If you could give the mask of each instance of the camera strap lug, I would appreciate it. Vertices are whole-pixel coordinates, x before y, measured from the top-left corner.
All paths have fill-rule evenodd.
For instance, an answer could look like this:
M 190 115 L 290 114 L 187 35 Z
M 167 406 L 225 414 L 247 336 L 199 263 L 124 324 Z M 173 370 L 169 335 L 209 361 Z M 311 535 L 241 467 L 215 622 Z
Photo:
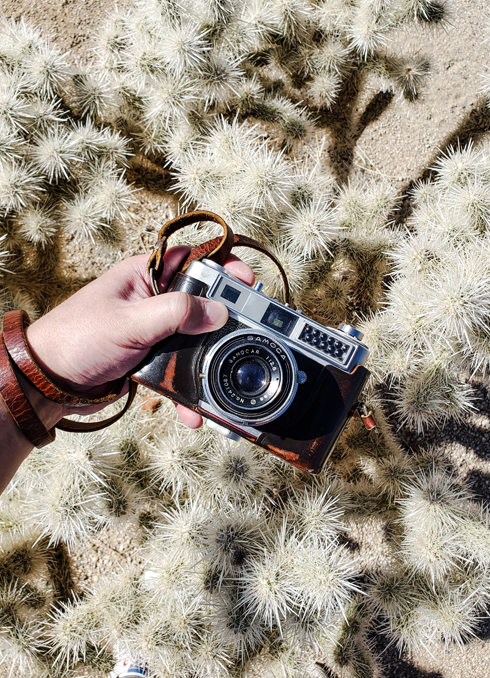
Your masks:
M 368 409 L 366 405 L 363 401 L 359 401 L 356 406 L 356 411 L 357 415 L 361 418 L 367 430 L 372 430 L 378 427 L 372 413 L 372 411 Z

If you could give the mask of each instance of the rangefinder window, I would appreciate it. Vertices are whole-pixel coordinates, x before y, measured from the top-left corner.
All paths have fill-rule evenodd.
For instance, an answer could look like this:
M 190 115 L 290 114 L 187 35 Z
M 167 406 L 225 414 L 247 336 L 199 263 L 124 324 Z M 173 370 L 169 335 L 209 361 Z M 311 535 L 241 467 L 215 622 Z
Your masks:
M 261 323 L 286 336 L 290 335 L 298 320 L 297 316 L 274 304 L 270 304 L 262 318 Z
M 224 299 L 232 303 L 236 303 L 240 296 L 241 292 L 235 288 L 234 288 L 226 284 L 224 288 L 221 292 L 220 296 Z

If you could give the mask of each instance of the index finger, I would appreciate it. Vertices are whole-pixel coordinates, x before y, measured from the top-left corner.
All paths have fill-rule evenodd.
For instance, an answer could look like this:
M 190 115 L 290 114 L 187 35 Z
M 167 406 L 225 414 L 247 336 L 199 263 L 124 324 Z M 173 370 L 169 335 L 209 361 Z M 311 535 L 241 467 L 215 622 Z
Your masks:
M 224 264 L 224 267 L 233 275 L 243 282 L 250 286 L 254 284 L 255 278 L 254 272 L 252 270 L 248 265 L 236 256 L 232 254 L 230 254 Z

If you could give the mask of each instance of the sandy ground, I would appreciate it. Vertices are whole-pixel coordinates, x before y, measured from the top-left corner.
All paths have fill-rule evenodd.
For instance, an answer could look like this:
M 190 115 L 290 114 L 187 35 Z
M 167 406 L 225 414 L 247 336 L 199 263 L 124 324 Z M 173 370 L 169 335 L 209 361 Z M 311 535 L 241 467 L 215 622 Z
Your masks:
M 357 148 L 368 156 L 375 168 L 389 178 L 405 184 L 419 177 L 433 162 L 440 150 L 467 138 L 469 127 L 475 126 L 475 113 L 484 105 L 478 92 L 480 87 L 480 75 L 486 62 L 490 65 L 490 47 L 488 43 L 482 44 L 485 37 L 485 16 L 489 14 L 490 6 L 486 0 L 452 0 L 449 4 L 449 22 L 444 29 L 431 29 L 413 28 L 395 37 L 387 49 L 399 55 L 416 54 L 428 57 L 431 65 L 431 74 L 421 99 L 413 105 L 403 100 L 393 101 L 375 122 L 369 124 L 359 139 Z M 480 133 L 488 130 L 488 122 L 481 122 L 481 128 L 476 127 Z
M 368 83 L 346 123 L 355 125 L 369 105 L 371 113 L 363 118 L 369 123 L 358 129 L 355 146 L 344 179 L 362 170 L 376 172 L 394 181 L 403 192 L 429 169 L 441 150 L 473 137 L 479 144 L 490 141 L 490 116 L 479 94 L 481 72 L 486 62 L 490 65 L 490 43 L 484 43 L 485 15 L 490 14 L 489 0 L 451 0 L 448 24 L 438 30 L 415 28 L 394 37 L 387 50 L 400 55 L 415 53 L 428 57 L 432 72 L 422 98 L 415 104 L 379 96 L 375 83 Z M 47 34 L 55 35 L 57 44 L 77 58 L 93 58 L 94 35 L 104 16 L 116 4 L 110 0 L 4 0 L 0 0 L 0 9 L 7 17 L 24 18 L 39 24 Z M 481 500 L 490 501 L 490 407 L 485 386 L 476 384 L 480 398 L 477 413 L 468 416 L 461 426 L 451 425 L 422 439 L 406 437 L 406 444 L 442 446 L 462 475 L 467 478 Z M 380 647 L 386 678 L 487 678 L 490 674 L 490 623 L 483 620 L 477 638 L 462 648 L 439 649 L 410 658 L 400 658 L 394 648 Z M 86 549 L 76 554 L 76 564 L 87 584 L 94 582 L 106 571 L 116 571 L 125 561 L 140 565 L 135 537 L 117 533 L 101 533 Z M 138 213 L 142 230 L 151 229 L 152 222 L 169 216 L 172 203 L 164 198 L 141 195 Z M 144 237 L 140 243 L 143 252 L 146 242 Z M 126 0 L 119 7 L 129 4 Z

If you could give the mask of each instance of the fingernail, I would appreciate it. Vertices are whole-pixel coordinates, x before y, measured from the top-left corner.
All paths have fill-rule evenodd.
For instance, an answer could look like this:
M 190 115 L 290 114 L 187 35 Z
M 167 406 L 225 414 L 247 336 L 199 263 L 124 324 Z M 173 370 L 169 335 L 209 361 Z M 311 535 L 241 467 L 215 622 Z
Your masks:
M 207 301 L 204 308 L 204 319 L 206 323 L 210 325 L 214 325 L 218 327 L 222 327 L 226 322 L 228 318 L 228 309 L 222 304 L 218 302 L 212 301 Z

